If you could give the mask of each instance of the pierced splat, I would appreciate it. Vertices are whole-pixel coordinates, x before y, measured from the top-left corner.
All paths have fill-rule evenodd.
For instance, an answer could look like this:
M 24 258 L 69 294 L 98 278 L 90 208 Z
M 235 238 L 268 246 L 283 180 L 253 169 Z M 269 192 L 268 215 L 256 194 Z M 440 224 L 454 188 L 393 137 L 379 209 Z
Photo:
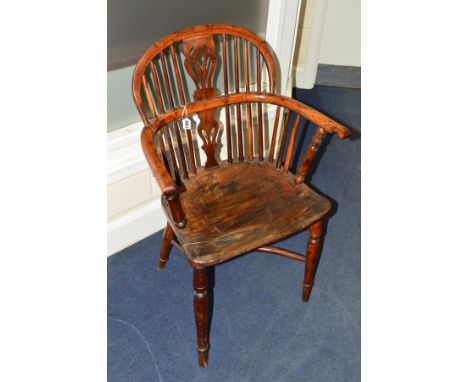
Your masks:
M 215 42 L 212 36 L 197 38 L 183 40 L 184 65 L 187 71 L 194 82 L 196 87 L 193 98 L 197 101 L 213 97 L 217 94 L 217 90 L 213 86 L 213 76 L 216 66 Z M 218 123 L 215 118 L 215 110 L 207 110 L 199 113 L 200 124 L 197 130 L 200 137 L 203 143 L 202 147 L 207 157 L 205 168 L 219 166 L 215 156 L 219 127 Z
M 212 81 L 216 65 L 215 42 L 212 36 L 207 36 L 205 37 L 187 39 L 183 41 L 183 51 L 185 58 L 184 65 L 188 73 L 194 82 L 196 87 L 194 97 L 197 101 L 211 97 L 216 94 L 216 89 L 214 89 Z
M 219 165 L 215 157 L 219 127 L 218 123 L 215 118 L 215 110 L 206 110 L 198 113 L 200 121 L 197 131 L 203 142 L 202 148 L 206 154 L 207 160 L 206 158 L 205 168 L 215 167 Z

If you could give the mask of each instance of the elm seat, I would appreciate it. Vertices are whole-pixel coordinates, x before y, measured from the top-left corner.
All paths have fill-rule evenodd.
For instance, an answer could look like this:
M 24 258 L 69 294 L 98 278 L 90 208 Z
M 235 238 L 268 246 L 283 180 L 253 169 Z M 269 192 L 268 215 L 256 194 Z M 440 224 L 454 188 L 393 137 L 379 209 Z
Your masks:
M 271 243 L 305 229 L 325 216 L 331 207 L 330 202 L 304 184 L 296 185 L 292 176 L 282 176 L 272 165 L 255 162 L 244 162 L 233 164 L 223 163 L 217 168 L 203 170 L 185 182 L 185 191 L 180 192 L 180 200 L 186 216 L 186 225 L 183 229 L 177 228 L 171 218 L 170 209 L 164 197 L 162 201 L 165 213 L 191 264 L 206 266 L 216 264 Z

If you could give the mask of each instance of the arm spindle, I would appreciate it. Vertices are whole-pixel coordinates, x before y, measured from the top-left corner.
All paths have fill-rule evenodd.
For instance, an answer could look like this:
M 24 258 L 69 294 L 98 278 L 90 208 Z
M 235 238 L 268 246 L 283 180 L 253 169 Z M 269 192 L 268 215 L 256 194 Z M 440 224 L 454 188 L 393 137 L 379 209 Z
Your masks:
M 297 173 L 295 177 L 295 183 L 300 184 L 304 182 L 305 177 L 314 157 L 315 157 L 318 147 L 324 135 L 324 131 L 322 128 L 318 127 L 314 135 L 311 143 L 309 147 Z

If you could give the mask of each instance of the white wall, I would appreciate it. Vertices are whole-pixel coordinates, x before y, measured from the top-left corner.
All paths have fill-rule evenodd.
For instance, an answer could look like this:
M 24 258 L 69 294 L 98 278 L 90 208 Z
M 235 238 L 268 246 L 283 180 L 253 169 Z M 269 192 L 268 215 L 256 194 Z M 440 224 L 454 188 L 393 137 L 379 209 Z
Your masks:
M 360 53 L 360 0 L 302 0 L 300 13 L 297 28 L 297 36 L 293 64 L 293 82 L 295 87 L 307 89 L 314 87 L 319 63 L 342 66 L 361 66 Z
M 308 89 L 314 86 L 316 77 L 321 44 L 324 27 L 327 8 L 328 0 L 302 0 L 301 5 L 297 28 L 297 37 L 294 55 L 292 78 L 294 85 L 299 88 L 304 88 Z
M 138 241 L 163 228 L 166 222 L 160 204 L 160 190 L 150 172 L 142 151 L 139 137 L 142 126 L 140 122 L 108 134 L 108 151 L 107 155 L 108 175 L 107 197 L 108 241 L 108 256 Z
M 361 16 L 360 18 L 361 9 L 360 0 L 329 0 L 328 5 L 324 29 L 322 38 L 319 59 L 319 63 L 326 64 L 349 66 L 361 66 L 361 38 L 360 34 L 361 24 Z M 302 0 L 308 2 L 311 0 Z
M 297 37 L 296 48 L 294 52 L 293 66 L 297 68 L 298 67 L 302 67 L 306 63 L 308 50 L 309 50 L 309 40 L 311 35 L 311 31 L 313 22 L 313 15 L 315 11 L 316 4 L 316 0 L 302 0 L 301 5 L 300 13 L 298 21 L 297 30 Z

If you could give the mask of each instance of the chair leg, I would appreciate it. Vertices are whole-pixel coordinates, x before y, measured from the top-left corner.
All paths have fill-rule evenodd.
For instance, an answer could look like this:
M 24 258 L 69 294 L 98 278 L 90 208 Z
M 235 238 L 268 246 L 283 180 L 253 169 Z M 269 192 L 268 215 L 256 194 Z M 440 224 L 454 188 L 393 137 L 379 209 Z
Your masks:
M 321 242 L 322 230 L 322 222 L 321 220 L 317 222 L 310 226 L 309 231 L 309 236 L 306 255 L 305 268 L 303 288 L 303 296 L 302 298 L 303 302 L 308 302 L 310 297 L 316 270 L 319 251 L 320 246 Z
M 194 269 L 193 285 L 194 291 L 194 313 L 197 332 L 198 354 L 199 367 L 206 368 L 208 365 L 208 351 L 209 347 L 208 340 L 208 309 L 209 311 L 208 302 L 207 279 L 207 272 L 206 268 L 201 268 L 199 269 Z
M 157 269 L 158 271 L 162 271 L 168 259 L 170 249 L 172 248 L 171 240 L 173 240 L 175 236 L 174 232 L 170 226 L 171 225 L 167 224 L 165 229 L 163 235 L 161 250 L 158 264 Z

